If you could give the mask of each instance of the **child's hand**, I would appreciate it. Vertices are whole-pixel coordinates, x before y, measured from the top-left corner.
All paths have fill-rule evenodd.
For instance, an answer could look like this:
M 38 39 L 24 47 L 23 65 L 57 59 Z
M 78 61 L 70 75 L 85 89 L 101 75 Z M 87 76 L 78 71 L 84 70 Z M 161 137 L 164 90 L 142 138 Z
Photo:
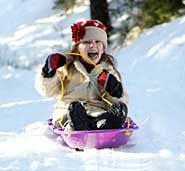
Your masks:
M 54 53 L 54 54 L 49 55 L 46 60 L 46 62 L 43 68 L 42 69 L 42 75 L 45 77 L 50 77 L 54 76 L 57 68 L 64 66 L 66 62 L 66 58 L 65 56 L 58 53 Z
M 98 84 L 104 87 L 104 88 L 110 95 L 114 97 L 118 97 L 118 98 L 122 96 L 123 90 L 121 83 L 118 81 L 116 77 L 108 72 L 109 71 L 103 70 L 100 74 L 97 79 Z

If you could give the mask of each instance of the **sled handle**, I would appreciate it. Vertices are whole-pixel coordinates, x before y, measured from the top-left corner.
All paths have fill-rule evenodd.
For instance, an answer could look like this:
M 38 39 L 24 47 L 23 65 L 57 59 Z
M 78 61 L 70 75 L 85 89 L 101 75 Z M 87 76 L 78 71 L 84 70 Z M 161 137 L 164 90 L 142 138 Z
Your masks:
M 66 55 L 64 54 L 69 55 L 71 55 L 80 56 L 87 61 L 93 65 L 95 65 L 93 66 L 101 72 L 103 69 L 100 67 L 95 64 L 97 63 L 95 63 L 88 57 L 84 55 L 78 53 L 70 52 L 62 52 L 62 54 Z
M 104 92 L 101 97 L 103 101 L 104 101 L 111 106 L 112 106 L 112 103 L 108 100 L 105 98 L 106 94 L 106 92 Z
M 130 118 L 128 116 L 127 119 L 126 119 L 128 123 L 127 124 L 127 128 L 130 128 Z

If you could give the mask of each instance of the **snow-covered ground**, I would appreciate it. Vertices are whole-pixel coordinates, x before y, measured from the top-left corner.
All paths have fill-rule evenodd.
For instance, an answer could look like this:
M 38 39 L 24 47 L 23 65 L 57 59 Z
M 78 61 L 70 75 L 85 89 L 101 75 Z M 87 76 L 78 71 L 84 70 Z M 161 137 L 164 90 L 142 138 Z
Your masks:
M 80 7 L 83 12 L 79 13 L 79 8 L 66 17 L 61 17 L 59 12 L 53 11 L 51 7 L 53 3 L 52 0 L 8 0 L 0 2 L 1 9 L 0 16 L 1 23 L 0 32 L 0 118 L 1 122 L 0 127 L 0 171 L 51 171 L 71 170 L 88 171 L 92 170 L 101 171 L 114 171 L 118 170 L 123 171 L 172 171 L 176 170 L 181 171 L 185 170 L 185 93 L 185 17 L 178 18 L 170 23 L 157 26 L 142 33 L 140 36 L 133 44 L 114 53 L 114 55 L 117 59 L 120 70 L 124 78 L 129 95 L 129 114 L 141 128 L 135 132 L 127 145 L 114 149 L 104 149 L 102 150 L 90 149 L 83 152 L 76 152 L 60 145 L 60 140 L 54 136 L 48 131 L 46 121 L 52 115 L 52 106 L 55 102 L 55 99 L 49 99 L 41 97 L 36 91 L 34 87 L 34 78 L 36 73 L 34 69 L 25 70 L 22 68 L 33 68 L 39 63 L 43 63 L 44 59 L 49 53 L 53 51 L 66 49 L 68 46 L 66 42 L 70 41 L 70 25 L 76 20 L 88 18 L 88 6 Z M 17 67 L 16 69 L 5 65 L 10 64 Z

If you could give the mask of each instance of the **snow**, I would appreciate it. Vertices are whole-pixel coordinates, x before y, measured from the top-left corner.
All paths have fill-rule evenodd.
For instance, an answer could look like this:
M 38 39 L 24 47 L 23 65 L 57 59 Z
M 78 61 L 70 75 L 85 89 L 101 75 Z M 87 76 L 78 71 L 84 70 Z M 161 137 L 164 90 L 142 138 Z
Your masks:
M 76 152 L 60 145 L 60 139 L 51 133 L 48 129 L 46 120 L 51 117 L 53 104 L 55 103 L 55 99 L 50 99 L 41 97 L 34 88 L 34 82 L 36 71 L 36 64 L 43 64 L 45 58 L 51 52 L 61 50 L 66 50 L 70 41 L 70 25 L 77 20 L 89 18 L 88 6 L 85 5 L 77 8 L 66 16 L 60 16 L 61 12 L 52 10 L 53 0 L 7 0 L 0 2 L 1 9 L 0 16 L 1 21 L 0 36 L 0 118 L 1 122 L 0 127 L 0 171 L 28 171 L 71 170 L 88 171 L 92 170 L 111 171 L 122 170 L 131 171 L 135 170 L 140 171 L 172 171 L 176 170 L 181 171 L 185 171 L 185 117 L 184 113 L 185 109 L 185 97 L 184 93 L 185 81 L 185 16 L 179 18 L 169 23 L 156 26 L 151 29 L 145 30 L 132 44 L 113 53 L 117 59 L 119 68 L 124 79 L 129 96 L 129 114 L 139 126 L 139 130 L 135 131 L 127 145 L 114 149 L 104 149 L 100 150 L 92 149 L 85 150 L 84 152 Z M 81 7 L 81 13 L 78 11 Z

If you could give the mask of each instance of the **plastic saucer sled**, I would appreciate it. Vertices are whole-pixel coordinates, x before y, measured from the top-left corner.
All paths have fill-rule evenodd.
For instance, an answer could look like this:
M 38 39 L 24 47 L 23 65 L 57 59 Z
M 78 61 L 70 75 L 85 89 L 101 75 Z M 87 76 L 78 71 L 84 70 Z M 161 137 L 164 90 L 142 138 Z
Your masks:
M 131 118 L 128 118 L 122 128 L 118 129 L 95 130 L 88 130 L 76 131 L 72 131 L 68 132 L 63 130 L 62 128 L 58 128 L 53 125 L 52 123 L 52 119 L 50 119 L 48 120 L 48 124 L 55 134 L 61 136 L 66 145 L 70 147 L 70 148 L 79 149 L 97 148 L 98 149 L 114 147 L 118 147 L 127 143 L 130 137 L 135 129 L 138 129 L 138 127 Z

